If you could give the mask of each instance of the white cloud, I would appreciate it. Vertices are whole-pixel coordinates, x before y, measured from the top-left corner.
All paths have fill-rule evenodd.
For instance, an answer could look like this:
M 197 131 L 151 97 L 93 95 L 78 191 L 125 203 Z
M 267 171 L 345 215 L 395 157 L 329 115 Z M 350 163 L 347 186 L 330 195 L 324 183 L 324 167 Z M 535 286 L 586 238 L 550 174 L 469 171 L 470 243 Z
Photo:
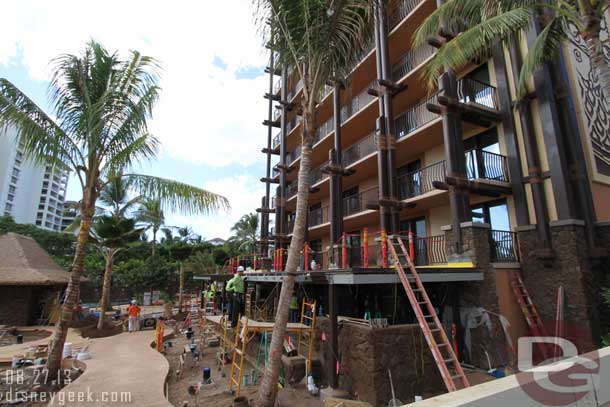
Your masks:
M 214 192 L 224 196 L 229 199 L 232 207 L 231 211 L 227 213 L 219 213 L 214 215 L 202 216 L 185 216 L 172 214 L 166 217 L 166 224 L 180 227 L 187 226 L 191 227 L 205 239 L 211 239 L 216 237 L 227 238 L 230 234 L 230 229 L 243 214 L 254 212 L 255 208 L 260 207 L 261 198 L 264 194 L 264 185 L 257 180 L 253 175 L 241 175 L 210 181 L 204 183 L 203 188 Z
M 61 53 L 78 53 L 91 37 L 100 41 L 110 50 L 137 49 L 160 60 L 163 66 L 162 95 L 150 129 L 164 142 L 164 152 L 175 158 L 214 166 L 247 165 L 263 160 L 262 154 L 258 153 L 267 133 L 261 123 L 265 116 L 266 103 L 262 96 L 266 89 L 268 77 L 264 75 L 254 79 L 235 79 L 235 71 L 246 66 L 263 66 L 267 59 L 253 21 L 251 0 L 200 1 L 178 0 L 127 1 L 107 0 L 103 3 L 79 0 L 45 1 L 21 0 L 3 2 L 3 15 L 8 16 L 0 27 L 0 64 L 6 64 L 21 50 L 24 62 L 32 79 L 48 79 L 50 60 Z M 228 66 L 224 70 L 212 65 L 216 56 Z

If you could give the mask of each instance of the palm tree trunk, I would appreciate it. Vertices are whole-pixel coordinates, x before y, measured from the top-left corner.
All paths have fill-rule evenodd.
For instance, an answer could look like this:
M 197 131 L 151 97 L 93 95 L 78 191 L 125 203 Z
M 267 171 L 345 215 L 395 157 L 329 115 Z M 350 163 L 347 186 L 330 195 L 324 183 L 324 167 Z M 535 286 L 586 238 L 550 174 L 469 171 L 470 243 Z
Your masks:
M 299 263 L 301 249 L 304 241 L 309 195 L 312 145 L 308 143 L 303 143 L 301 159 L 298 177 L 297 204 L 293 233 L 287 259 L 285 275 L 283 276 L 279 302 L 272 335 L 268 360 L 261 386 L 258 395 L 258 407 L 273 407 L 275 403 L 283 345 L 289 314 L 289 309 L 293 291 L 295 278 L 293 273 L 297 272 L 297 267 Z M 314 129 L 312 112 L 304 111 L 306 129 Z M 312 135 L 314 130 L 308 130 Z
M 586 35 L 585 40 L 589 51 L 589 55 L 591 64 L 598 74 L 599 83 L 602 90 L 602 97 L 605 101 L 606 105 L 610 105 L 610 66 L 605 58 L 603 44 L 599 37 L 600 31 L 591 35 Z
M 103 286 L 102 293 L 100 301 L 100 315 L 97 326 L 99 330 L 103 329 L 105 318 L 106 309 L 107 309 L 109 301 L 108 301 L 110 292 L 111 280 L 114 252 L 115 249 L 109 248 L 106 255 L 105 270 L 103 282 Z
M 155 256 L 156 252 L 156 241 L 157 229 L 153 228 L 153 233 L 152 250 L 152 256 Z
M 68 284 L 63 305 L 61 311 L 60 318 L 56 325 L 54 333 L 50 341 L 47 365 L 49 381 L 55 379 L 60 373 L 63 348 L 66 339 L 67 333 L 73 319 L 75 306 L 79 291 L 81 275 L 84 267 L 84 261 L 93 212 L 92 208 L 95 208 L 95 199 L 91 197 L 92 193 L 89 193 L 89 198 L 86 206 L 83 204 L 80 226 L 70 280 Z

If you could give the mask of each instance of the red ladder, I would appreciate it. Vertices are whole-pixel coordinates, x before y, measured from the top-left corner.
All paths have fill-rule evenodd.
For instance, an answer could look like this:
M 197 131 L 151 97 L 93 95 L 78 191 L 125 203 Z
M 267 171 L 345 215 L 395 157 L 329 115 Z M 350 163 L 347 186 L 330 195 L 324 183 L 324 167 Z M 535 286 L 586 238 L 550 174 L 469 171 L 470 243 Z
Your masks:
M 530 297 L 529 293 L 524 284 L 519 271 L 513 271 L 511 274 L 511 286 L 524 316 L 533 336 L 544 337 L 550 336 L 542 320 L 538 311 Z M 548 348 L 546 344 L 537 341 L 537 346 L 544 360 L 549 358 Z
M 390 252 L 397 272 L 411 304 L 445 384 L 449 392 L 457 390 L 460 383 L 463 388 L 469 387 L 469 383 L 440 321 L 423 285 L 400 236 L 388 236 Z M 403 264 L 409 268 L 412 280 L 409 280 L 403 268 Z M 455 374 L 450 373 L 448 364 L 452 366 Z M 401 254 L 397 253 L 398 246 Z

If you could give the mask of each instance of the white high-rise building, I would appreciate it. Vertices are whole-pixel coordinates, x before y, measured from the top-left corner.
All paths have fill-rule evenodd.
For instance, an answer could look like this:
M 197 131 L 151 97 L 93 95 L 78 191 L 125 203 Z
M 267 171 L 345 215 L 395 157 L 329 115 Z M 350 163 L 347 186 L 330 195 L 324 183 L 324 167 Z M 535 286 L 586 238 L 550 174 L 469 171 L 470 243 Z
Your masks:
M 44 229 L 56 231 L 61 231 L 64 204 L 69 172 L 66 168 L 60 168 L 51 165 L 37 164 L 25 157 L 23 149 L 17 144 L 16 131 L 11 127 L 4 129 L 0 129 L 0 216 L 12 216 L 17 223 L 24 223 L 33 224 Z

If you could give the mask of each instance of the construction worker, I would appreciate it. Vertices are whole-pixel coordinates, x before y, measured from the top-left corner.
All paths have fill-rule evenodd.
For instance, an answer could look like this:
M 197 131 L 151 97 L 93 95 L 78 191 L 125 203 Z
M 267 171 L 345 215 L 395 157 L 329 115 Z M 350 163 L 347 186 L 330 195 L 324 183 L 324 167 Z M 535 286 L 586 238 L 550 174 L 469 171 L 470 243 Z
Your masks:
M 238 317 L 242 310 L 244 289 L 244 281 L 242 276 L 244 270 L 243 266 L 238 266 L 234 274 L 234 277 L 227 282 L 226 287 L 226 291 L 232 296 L 231 307 L 231 327 L 234 328 L 237 326 Z
M 138 321 L 140 314 L 140 308 L 137 304 L 137 302 L 135 299 L 131 301 L 131 305 L 129 306 L 127 310 L 128 314 L 128 330 L 130 333 L 138 330 Z

